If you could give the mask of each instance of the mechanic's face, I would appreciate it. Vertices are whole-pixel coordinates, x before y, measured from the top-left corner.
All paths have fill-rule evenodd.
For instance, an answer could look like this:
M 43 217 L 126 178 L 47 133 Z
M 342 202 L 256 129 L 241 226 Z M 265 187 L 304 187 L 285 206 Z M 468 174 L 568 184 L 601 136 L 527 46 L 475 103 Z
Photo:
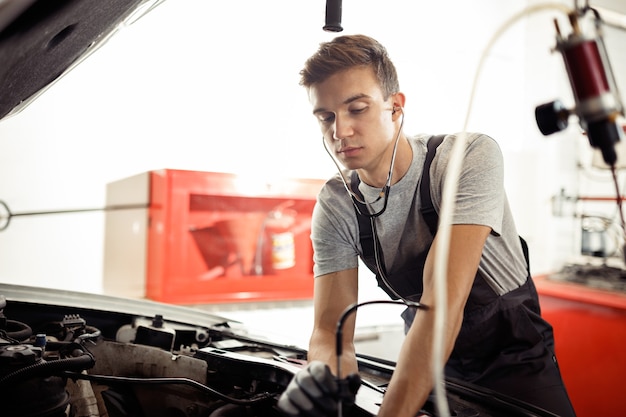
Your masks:
M 394 102 L 398 95 L 393 95 L 384 101 L 383 94 L 373 71 L 370 67 L 359 67 L 343 71 L 333 75 L 323 82 L 310 86 L 309 97 L 313 107 L 313 112 L 317 119 L 329 149 L 340 162 L 348 169 L 360 169 L 374 173 L 381 166 L 387 169 L 398 127 L 395 122 L 400 114 L 392 115 L 394 104 L 404 104 Z

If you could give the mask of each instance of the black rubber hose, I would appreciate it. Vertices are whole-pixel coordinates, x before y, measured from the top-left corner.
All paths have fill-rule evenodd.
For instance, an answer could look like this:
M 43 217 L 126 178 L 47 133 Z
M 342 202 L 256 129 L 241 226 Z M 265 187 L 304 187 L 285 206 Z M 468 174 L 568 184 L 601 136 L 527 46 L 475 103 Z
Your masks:
M 89 353 L 85 353 L 77 357 L 48 361 L 43 360 L 35 364 L 25 367 L 6 375 L 0 379 L 0 387 L 6 384 L 19 382 L 30 379 L 37 376 L 48 376 L 55 375 L 63 371 L 80 371 L 91 368 L 96 364 L 94 359 Z
M 32 331 L 31 327 L 24 323 L 18 321 L 12 320 L 7 320 L 7 324 L 6 335 L 11 338 L 18 341 L 22 342 L 26 340 L 32 336 Z

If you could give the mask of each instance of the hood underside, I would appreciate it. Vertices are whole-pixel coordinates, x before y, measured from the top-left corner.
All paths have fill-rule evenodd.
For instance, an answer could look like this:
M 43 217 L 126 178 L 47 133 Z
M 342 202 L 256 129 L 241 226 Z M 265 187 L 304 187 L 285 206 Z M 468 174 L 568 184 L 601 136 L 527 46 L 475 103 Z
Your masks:
M 0 119 L 17 112 L 23 108 L 66 72 L 94 51 L 122 25 L 135 18 L 138 10 L 145 10 L 159 2 L 139 0 L 0 0 Z

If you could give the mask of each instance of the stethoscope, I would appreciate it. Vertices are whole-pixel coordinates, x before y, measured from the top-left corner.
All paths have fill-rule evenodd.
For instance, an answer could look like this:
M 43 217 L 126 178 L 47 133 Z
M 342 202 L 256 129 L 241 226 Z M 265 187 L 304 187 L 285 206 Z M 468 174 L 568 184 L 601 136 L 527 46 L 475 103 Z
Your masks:
M 371 301 L 349 306 L 342 314 L 337 324 L 336 335 L 336 350 L 337 364 L 336 364 L 338 379 L 341 389 L 346 390 L 347 380 L 340 379 L 341 371 L 342 339 L 343 335 L 342 330 L 343 324 L 347 316 L 356 311 L 357 308 L 366 304 L 379 303 L 404 304 L 408 307 L 420 309 L 428 309 L 428 306 L 423 305 L 418 302 L 408 300 L 400 295 L 393 287 L 390 283 L 386 275 L 379 249 L 379 240 L 376 225 L 376 218 L 383 214 L 387 207 L 393 171 L 400 136 L 404 123 L 404 112 L 402 112 L 402 117 L 400 126 L 396 135 L 391 159 L 387 179 L 384 186 L 380 189 L 378 197 L 373 202 L 367 202 L 353 191 L 345 177 L 341 168 L 332 153 L 328 148 L 324 134 L 322 138 L 324 148 L 337 168 L 341 180 L 357 212 L 361 215 L 369 218 L 372 228 L 374 243 L 374 250 L 376 266 L 379 275 L 389 289 L 397 296 L 398 300 Z M 376 212 L 370 212 L 369 207 L 384 198 L 382 208 Z M 342 398 L 340 397 L 338 401 L 338 416 L 342 417 Z M 391 111 L 395 112 L 403 109 L 394 107 Z
M 338 163 L 328 148 L 324 134 L 323 139 L 324 147 L 336 166 L 343 184 L 350 197 L 355 208 L 359 214 L 369 218 L 372 228 L 374 243 L 374 252 L 377 271 L 379 276 L 398 299 L 399 300 L 377 300 L 354 304 L 348 307 L 342 314 L 337 324 L 336 335 L 336 350 L 337 364 L 336 362 L 337 375 L 341 375 L 342 340 L 343 336 L 342 328 L 347 316 L 355 312 L 357 308 L 367 304 L 380 303 L 399 304 L 418 309 L 427 310 L 428 306 L 407 299 L 399 294 L 390 283 L 386 275 L 379 249 L 379 240 L 376 225 L 376 218 L 383 214 L 387 207 L 393 171 L 400 136 L 404 123 L 404 112 L 402 112 L 402 117 L 400 126 L 395 139 L 387 180 L 384 186 L 380 189 L 378 197 L 373 201 L 368 203 L 353 191 L 347 181 Z M 373 213 L 369 211 L 368 207 L 384 198 L 382 209 Z M 342 392 L 346 392 L 347 380 L 338 377 L 338 383 Z M 338 416 L 342 417 L 342 398 L 340 397 L 338 401 Z M 398 111 L 394 107 L 393 112 Z
M 325 135 L 322 137 L 324 148 L 336 166 L 345 189 L 348 193 L 357 212 L 361 215 L 369 218 L 372 229 L 374 241 L 374 251 L 377 270 L 378 274 L 392 292 L 407 305 L 411 306 L 418 304 L 403 297 L 394 289 L 387 278 L 379 249 L 379 241 L 375 219 L 384 213 L 387 207 L 393 171 L 400 136 L 404 123 L 404 113 L 402 110 L 402 116 L 401 123 L 396 136 L 389 168 L 387 179 L 385 185 L 380 189 L 378 197 L 373 202 L 367 202 L 354 192 L 346 179 L 340 166 L 326 144 Z M 382 209 L 373 213 L 369 211 L 369 207 L 384 198 Z M 393 112 L 403 109 L 394 107 Z
M 378 197 L 373 202 L 367 202 L 354 192 L 351 188 L 343 173 L 343 172 L 336 159 L 328 148 L 325 138 L 326 134 L 322 136 L 323 145 L 325 150 L 331 158 L 337 169 L 343 184 L 350 197 L 355 208 L 359 214 L 372 219 L 378 217 L 384 213 L 387 207 L 392 177 L 400 135 L 402 131 L 404 123 L 404 111 L 401 112 L 402 117 L 400 126 L 396 135 L 389 169 L 387 179 L 384 186 L 380 189 Z M 378 211 L 370 212 L 369 207 L 381 200 L 384 198 L 382 208 Z M 395 112 L 403 109 L 400 107 L 394 107 L 391 112 Z

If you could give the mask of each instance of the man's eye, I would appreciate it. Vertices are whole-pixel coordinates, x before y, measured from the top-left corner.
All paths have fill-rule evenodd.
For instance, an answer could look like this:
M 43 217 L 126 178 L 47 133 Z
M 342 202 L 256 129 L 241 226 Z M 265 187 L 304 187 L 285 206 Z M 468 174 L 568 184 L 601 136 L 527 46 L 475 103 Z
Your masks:
M 334 114 L 330 113 L 325 113 L 327 114 L 319 114 L 318 116 L 318 120 L 323 123 L 328 123 L 333 121 L 334 119 Z
M 359 108 L 354 108 L 349 111 L 353 114 L 360 114 L 366 111 L 368 107 L 363 107 Z

